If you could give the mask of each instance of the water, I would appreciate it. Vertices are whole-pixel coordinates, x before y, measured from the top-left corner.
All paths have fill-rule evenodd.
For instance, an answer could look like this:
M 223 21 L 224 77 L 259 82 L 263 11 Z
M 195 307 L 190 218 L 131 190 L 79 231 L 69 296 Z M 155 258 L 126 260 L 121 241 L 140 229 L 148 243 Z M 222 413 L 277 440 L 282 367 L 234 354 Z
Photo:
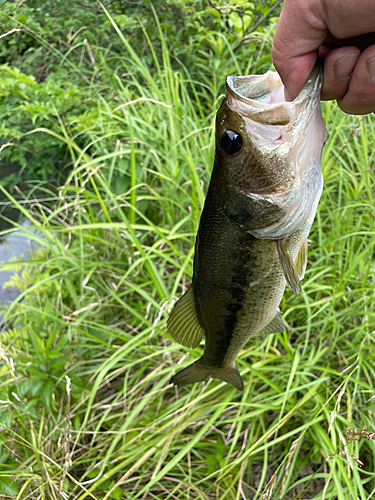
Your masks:
M 5 271 L 1 270 L 1 264 L 13 259 L 19 260 L 21 256 L 26 260 L 31 247 L 31 243 L 30 239 L 24 231 L 19 230 L 0 240 L 0 303 L 8 303 L 12 301 L 19 295 L 20 291 L 14 287 L 9 287 L 3 290 L 3 285 L 14 273 L 14 271 Z M 20 217 L 20 212 L 11 206 L 8 199 L 1 193 L 0 198 L 0 214 L 9 220 L 18 221 Z M 11 175 L 18 175 L 21 168 L 18 163 L 9 163 L 5 160 L 0 162 L 0 181 Z M 13 226 L 0 216 L 0 231 L 11 228 Z M 25 222 L 22 225 L 26 227 L 30 224 Z
M 0 303 L 10 303 L 19 295 L 20 291 L 15 287 L 8 287 L 4 290 L 3 287 L 4 283 L 9 280 L 14 273 L 14 271 L 9 271 L 1 270 L 1 264 L 8 262 L 12 259 L 15 260 L 20 260 L 21 256 L 26 261 L 30 251 L 35 247 L 35 243 L 31 241 L 29 236 L 30 230 L 26 232 L 20 229 L 9 235 L 4 242 L 0 243 Z M 30 223 L 26 221 L 21 225 L 24 227 L 28 227 Z

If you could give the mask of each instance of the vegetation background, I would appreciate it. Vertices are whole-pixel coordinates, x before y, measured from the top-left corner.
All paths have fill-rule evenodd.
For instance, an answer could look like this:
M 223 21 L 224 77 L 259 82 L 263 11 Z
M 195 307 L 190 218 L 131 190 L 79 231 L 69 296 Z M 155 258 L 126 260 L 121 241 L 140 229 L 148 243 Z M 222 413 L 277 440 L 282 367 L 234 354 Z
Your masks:
M 230 0 L 102 0 L 31 0 L 12 2 L 0 0 L 0 70 L 0 182 L 3 236 L 20 229 L 21 219 L 29 222 L 23 229 L 38 246 L 28 261 L 11 262 L 2 267 L 19 272 L 5 286 L 18 286 L 22 294 L 4 310 L 0 349 L 0 498 L 63 500 L 236 499 L 369 499 L 375 496 L 375 446 L 374 183 L 375 130 L 373 118 L 345 116 L 332 102 L 322 106 L 330 135 L 321 160 L 326 185 L 310 237 L 309 261 L 302 294 L 294 298 L 287 290 L 281 306 L 289 331 L 250 341 L 237 360 L 246 385 L 243 393 L 215 380 L 179 389 L 168 384 L 173 372 L 202 354 L 202 346 L 190 351 L 172 342 L 166 331 L 166 319 L 173 304 L 186 289 L 192 274 L 193 245 L 211 169 L 214 148 L 213 125 L 227 74 L 262 73 L 272 68 L 270 49 L 281 2 Z

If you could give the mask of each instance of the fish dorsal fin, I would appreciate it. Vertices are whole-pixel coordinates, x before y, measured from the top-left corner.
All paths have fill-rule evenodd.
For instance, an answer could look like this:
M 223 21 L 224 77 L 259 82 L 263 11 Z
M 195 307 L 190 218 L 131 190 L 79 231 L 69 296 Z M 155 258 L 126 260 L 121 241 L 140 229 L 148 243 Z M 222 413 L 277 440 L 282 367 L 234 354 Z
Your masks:
M 274 317 L 261 331 L 262 334 L 283 333 L 286 329 L 286 327 L 279 313 L 277 313 Z
M 294 295 L 296 295 L 302 291 L 298 275 L 288 248 L 286 243 L 282 240 L 277 240 L 277 247 L 280 264 L 285 278 L 287 283 Z
M 193 348 L 197 347 L 201 341 L 205 331 L 200 324 L 197 315 L 192 287 L 190 287 L 184 295 L 179 300 L 175 305 L 168 319 L 167 324 L 168 330 L 170 334 L 176 342 L 186 347 Z
M 304 277 L 307 264 L 307 253 L 308 247 L 307 238 L 302 245 L 296 258 L 295 263 L 295 268 L 298 276 L 301 281 Z

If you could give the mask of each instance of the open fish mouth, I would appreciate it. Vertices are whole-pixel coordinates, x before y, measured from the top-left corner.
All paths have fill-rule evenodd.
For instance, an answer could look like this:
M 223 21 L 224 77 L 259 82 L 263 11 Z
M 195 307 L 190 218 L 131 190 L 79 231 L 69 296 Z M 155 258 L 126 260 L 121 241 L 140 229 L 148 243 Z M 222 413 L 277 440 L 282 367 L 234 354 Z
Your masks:
M 327 137 L 327 133 L 320 109 L 320 92 L 323 76 L 322 67 L 319 62 L 314 68 L 299 95 L 291 103 L 285 100 L 284 87 L 278 73 L 269 71 L 263 75 L 229 76 L 226 81 L 226 104 L 232 112 L 241 116 L 243 127 L 242 132 L 258 153 L 263 155 L 264 165 L 269 164 L 267 176 L 271 179 L 275 174 L 275 182 L 259 189 L 249 189 L 246 194 L 255 201 L 266 202 L 279 208 L 285 214 L 276 224 L 250 231 L 256 238 L 279 239 L 287 236 L 303 225 L 306 220 L 313 218 L 322 189 L 323 183 L 320 165 L 322 147 Z
M 322 80 L 322 73 L 320 65 L 318 63 L 314 68 L 301 92 L 293 101 L 289 102 L 285 100 L 284 91 L 284 87 L 280 78 L 276 72 L 269 71 L 263 75 L 233 76 L 228 76 L 226 80 L 226 84 L 228 103 L 231 108 L 235 104 L 236 109 L 240 114 L 257 122 L 270 125 L 286 125 L 293 121 L 301 110 L 303 104 L 319 97 Z

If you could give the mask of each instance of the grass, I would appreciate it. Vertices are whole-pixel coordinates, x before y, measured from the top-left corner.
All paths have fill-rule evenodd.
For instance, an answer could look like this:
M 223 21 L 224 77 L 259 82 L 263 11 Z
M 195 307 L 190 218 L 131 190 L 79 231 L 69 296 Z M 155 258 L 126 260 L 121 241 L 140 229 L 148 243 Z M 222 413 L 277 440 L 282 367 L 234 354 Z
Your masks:
M 103 86 L 92 89 L 96 107 L 68 123 L 56 114 L 56 127 L 38 132 L 53 134 L 69 147 L 73 168 L 64 185 L 56 192 L 46 186 L 45 193 L 56 200 L 49 205 L 32 198 L 24 204 L 7 195 L 32 225 L 24 230 L 39 246 L 31 260 L 4 265 L 19 271 L 10 284 L 20 286 L 21 296 L 4 311 L 7 328 L 1 335 L 0 396 L 0 497 L 23 499 L 128 499 L 323 499 L 328 500 L 371 499 L 375 493 L 375 411 L 374 246 L 375 240 L 373 175 L 375 130 L 371 117 L 348 117 L 330 103 L 322 106 L 330 135 L 322 159 L 325 187 L 310 238 L 308 267 L 301 294 L 295 298 L 287 291 L 280 306 L 290 330 L 249 343 L 239 356 L 238 365 L 246 386 L 242 393 L 216 380 L 179 389 L 168 384 L 172 374 L 202 354 L 202 346 L 191 351 L 172 342 L 166 331 L 166 321 L 172 305 L 186 289 L 192 274 L 193 245 L 214 154 L 213 121 L 222 88 L 197 82 L 185 68 L 174 70 L 165 44 L 163 61 L 147 66 L 117 30 L 124 47 L 122 56 L 117 56 L 117 71 L 109 70 L 105 53 L 97 49 L 97 71 Z M 265 62 L 258 56 L 248 62 L 252 72 L 260 71 Z M 235 72 L 237 61 L 233 59 L 231 67 L 222 71 Z M 2 234 L 21 228 L 17 224 Z

